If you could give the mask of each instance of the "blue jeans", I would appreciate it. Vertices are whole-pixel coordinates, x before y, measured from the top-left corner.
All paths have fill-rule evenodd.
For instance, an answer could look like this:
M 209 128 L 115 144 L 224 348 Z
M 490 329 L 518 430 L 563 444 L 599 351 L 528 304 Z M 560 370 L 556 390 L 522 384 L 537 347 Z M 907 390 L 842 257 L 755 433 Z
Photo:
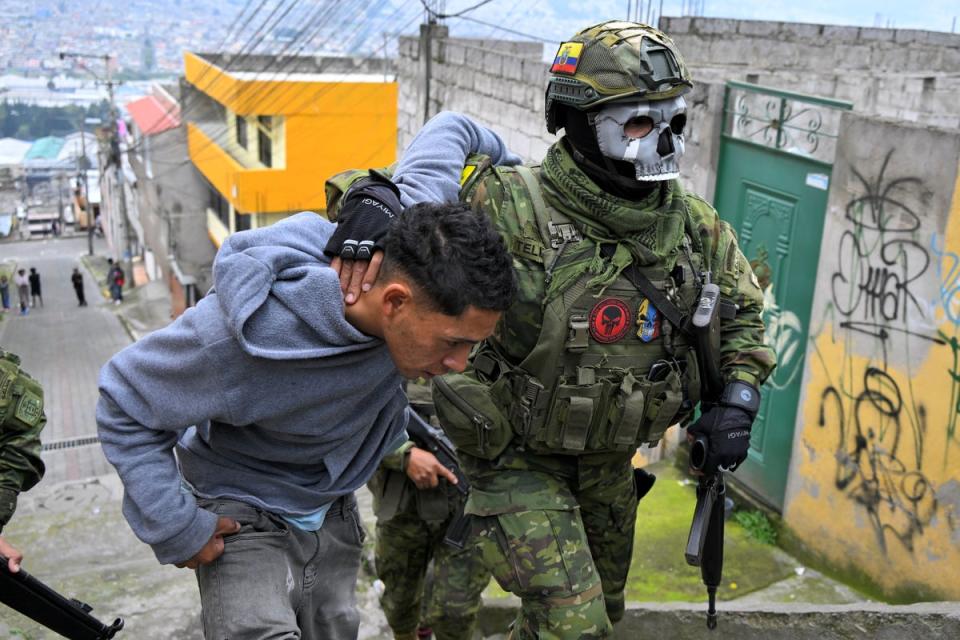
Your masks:
M 196 570 L 201 597 L 204 638 L 208 640 L 300 639 L 305 640 L 355 640 L 359 627 L 359 614 L 356 608 L 355 590 L 364 536 L 354 496 L 350 495 L 333 503 L 320 530 L 312 532 L 298 529 L 280 517 L 239 501 L 198 499 L 198 505 L 219 515 L 233 518 L 241 524 L 241 532 L 224 537 L 224 553 L 218 560 Z

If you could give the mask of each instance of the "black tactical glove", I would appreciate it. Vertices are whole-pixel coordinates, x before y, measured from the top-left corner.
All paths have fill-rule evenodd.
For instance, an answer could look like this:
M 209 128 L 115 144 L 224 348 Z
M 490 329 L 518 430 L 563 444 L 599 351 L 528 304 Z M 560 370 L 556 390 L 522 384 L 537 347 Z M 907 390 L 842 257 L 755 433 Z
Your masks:
M 717 404 L 704 405 L 702 414 L 688 429 L 688 433 L 694 435 L 695 439 L 691 447 L 691 467 L 710 475 L 718 471 L 733 471 L 746 459 L 749 448 L 751 426 L 759 409 L 760 395 L 758 390 L 750 384 L 740 381 L 734 381 L 727 384 Z
M 345 260 L 371 260 L 374 250 L 383 248 L 382 241 L 388 230 L 391 222 L 401 212 L 400 193 L 395 184 L 383 175 L 371 170 L 370 175 L 357 181 L 346 193 L 337 217 L 338 227 L 324 248 L 324 253 L 331 257 L 339 257 Z

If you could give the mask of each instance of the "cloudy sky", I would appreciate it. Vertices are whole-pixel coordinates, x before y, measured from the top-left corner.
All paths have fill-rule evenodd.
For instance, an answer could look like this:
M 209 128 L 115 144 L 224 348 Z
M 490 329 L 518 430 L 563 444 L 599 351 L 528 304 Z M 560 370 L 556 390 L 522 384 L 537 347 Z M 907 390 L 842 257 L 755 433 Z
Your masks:
M 765 20 L 787 21 L 864 26 L 888 26 L 939 31 L 950 31 L 955 17 L 960 16 L 960 2 L 945 0 L 807 0 L 802 2 L 775 0 L 705 0 L 705 16 Z M 664 15 L 679 15 L 682 2 L 664 0 Z M 659 8 L 659 0 L 654 0 L 654 7 Z
M 663 0 L 663 15 L 674 16 L 690 14 L 693 7 L 703 6 L 702 14 L 710 17 L 848 25 L 870 27 L 874 26 L 950 32 L 953 27 L 960 33 L 960 2 L 955 0 L 676 0 Z M 627 5 L 637 6 L 637 2 L 622 0 L 494 0 L 468 13 L 466 17 L 490 23 L 483 25 L 463 19 L 448 19 L 446 23 L 454 35 L 504 37 L 503 27 L 553 41 L 562 40 L 583 26 L 605 19 L 627 17 Z M 452 14 L 477 4 L 478 0 L 447 0 L 440 10 Z M 660 0 L 652 0 L 654 23 L 661 4 Z M 639 5 L 646 17 L 647 0 L 640 0 Z

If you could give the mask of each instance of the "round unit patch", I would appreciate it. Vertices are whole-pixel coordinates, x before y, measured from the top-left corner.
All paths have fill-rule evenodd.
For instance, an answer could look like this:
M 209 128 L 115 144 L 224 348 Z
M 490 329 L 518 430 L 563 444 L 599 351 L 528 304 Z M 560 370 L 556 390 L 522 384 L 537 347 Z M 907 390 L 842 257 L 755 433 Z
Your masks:
M 614 298 L 607 298 L 597 303 L 590 312 L 589 327 L 590 335 L 599 343 L 610 343 L 618 341 L 624 337 L 632 326 L 630 309 L 624 301 Z

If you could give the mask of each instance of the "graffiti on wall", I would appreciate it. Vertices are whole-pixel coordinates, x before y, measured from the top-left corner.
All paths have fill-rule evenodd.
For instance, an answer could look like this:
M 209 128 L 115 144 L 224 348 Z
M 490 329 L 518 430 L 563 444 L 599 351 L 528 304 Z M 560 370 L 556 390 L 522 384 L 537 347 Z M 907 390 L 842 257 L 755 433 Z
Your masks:
M 763 312 L 761 316 L 765 326 L 764 337 L 765 344 L 773 349 L 777 356 L 777 366 L 764 384 L 768 387 L 779 390 L 785 389 L 794 382 L 801 373 L 804 356 L 803 347 L 805 338 L 803 326 L 797 314 L 790 310 L 781 307 L 774 292 L 774 284 L 768 249 L 762 243 L 757 250 L 757 256 L 750 263 L 763 294 L 764 302 Z
M 951 336 L 939 330 L 940 336 L 950 348 L 952 352 L 952 364 L 948 372 L 950 380 L 950 408 L 947 426 L 947 438 L 951 441 L 955 439 L 958 419 L 960 415 L 960 340 L 957 333 L 960 329 L 960 256 L 946 249 L 945 238 L 934 232 L 931 236 L 930 249 L 937 259 L 937 274 L 939 278 L 939 303 L 947 320 L 953 325 L 954 332 Z M 943 453 L 947 455 L 947 447 Z
M 819 427 L 836 432 L 835 487 L 864 510 L 884 554 L 892 541 L 911 552 L 939 510 L 937 492 L 924 468 L 926 446 L 945 446 L 954 436 L 956 419 L 945 434 L 938 425 L 932 430 L 927 418 L 929 402 L 951 402 L 954 416 L 960 407 L 960 349 L 956 338 L 950 338 L 937 328 L 934 311 L 939 303 L 925 299 L 919 285 L 944 263 L 935 243 L 918 240 L 927 236 L 916 207 L 930 195 L 921 178 L 912 176 L 890 178 L 887 171 L 894 152 L 891 148 L 872 178 L 853 169 L 862 191 L 849 200 L 844 213 L 847 226 L 832 248 L 838 257 L 838 265 L 830 280 L 830 314 L 841 330 L 845 356 L 840 363 L 820 359 L 829 383 L 820 393 Z M 888 362 L 893 352 L 909 354 L 920 348 L 954 348 L 954 370 L 949 372 L 954 389 L 949 399 L 915 389 L 908 356 L 905 375 L 895 378 Z M 941 279 L 940 305 L 955 318 L 960 316 L 960 259 L 950 265 L 950 284 Z M 856 336 L 872 351 L 866 365 L 854 365 L 851 343 Z

